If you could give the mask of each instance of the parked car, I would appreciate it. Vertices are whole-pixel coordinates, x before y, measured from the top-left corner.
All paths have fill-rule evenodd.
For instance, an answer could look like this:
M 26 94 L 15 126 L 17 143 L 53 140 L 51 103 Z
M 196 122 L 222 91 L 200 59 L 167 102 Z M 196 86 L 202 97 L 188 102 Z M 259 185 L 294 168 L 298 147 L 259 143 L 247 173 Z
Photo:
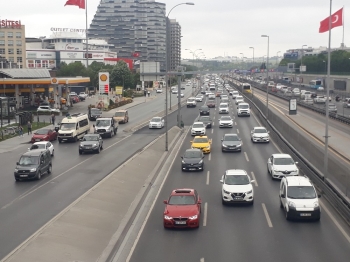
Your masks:
M 37 108 L 37 112 L 45 112 L 54 113 L 58 113 L 61 111 L 58 109 L 52 108 L 49 106 L 40 106 Z

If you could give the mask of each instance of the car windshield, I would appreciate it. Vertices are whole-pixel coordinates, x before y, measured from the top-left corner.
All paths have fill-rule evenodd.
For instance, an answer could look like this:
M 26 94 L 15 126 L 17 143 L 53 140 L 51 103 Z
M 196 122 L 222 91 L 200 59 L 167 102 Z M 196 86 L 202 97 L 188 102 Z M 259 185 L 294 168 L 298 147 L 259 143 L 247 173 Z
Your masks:
M 46 147 L 46 145 L 44 144 L 33 144 L 30 149 L 30 150 L 39 149 L 45 149 Z
M 274 161 L 274 165 L 293 165 L 294 163 L 294 161 L 290 158 L 275 158 Z
M 110 120 L 101 120 L 97 119 L 96 121 L 96 125 L 97 127 L 110 126 Z
M 123 112 L 115 112 L 114 116 L 117 117 L 124 117 L 125 113 Z
M 201 123 L 195 123 L 195 125 L 194 123 L 192 127 L 195 128 L 204 128 L 204 125 Z
M 213 97 L 209 97 L 208 100 L 210 101 L 214 101 L 216 99 Z
M 39 157 L 37 156 L 22 156 L 19 161 L 19 165 L 33 165 L 38 163 L 38 161 Z
M 243 97 L 241 96 L 237 96 L 236 99 L 243 99 Z
M 316 193 L 313 187 L 311 186 L 288 186 L 287 192 L 287 196 L 288 198 L 297 199 L 312 199 L 316 198 Z
M 40 135 L 44 135 L 48 134 L 49 129 L 43 129 L 35 131 L 34 135 L 35 134 Z
M 243 104 L 239 105 L 239 108 L 244 109 L 248 109 L 249 107 L 249 105 L 241 105 Z
M 83 137 L 83 141 L 98 141 L 99 139 L 99 137 L 97 136 L 88 135 L 90 136 L 85 136 Z
M 249 179 L 247 175 L 226 175 L 225 178 L 225 184 L 230 185 L 246 185 L 250 183 Z
M 198 120 L 201 122 L 205 122 L 210 121 L 210 117 L 206 116 L 202 117 L 201 116 Z
M 240 141 L 239 137 L 236 135 L 225 135 L 223 140 L 226 141 Z
M 152 118 L 151 122 L 161 122 L 161 119 L 159 118 Z
M 60 130 L 64 131 L 71 130 L 75 129 L 76 125 L 76 123 L 61 123 Z
M 233 91 L 232 94 L 238 94 L 238 91 Z
M 255 128 L 254 133 L 267 133 L 267 130 L 265 129 L 256 129 Z
M 192 99 L 188 99 L 188 102 L 194 102 L 196 100 L 194 99 L 190 98 Z
M 231 118 L 230 116 L 223 116 L 223 118 L 222 116 L 220 120 L 224 121 L 228 121 L 232 119 Z
M 208 138 L 204 138 L 200 137 L 198 138 L 194 138 L 193 143 L 208 143 Z
M 91 111 L 92 114 L 101 114 L 102 113 L 101 110 L 94 108 L 92 108 Z
M 195 200 L 194 196 L 184 195 L 177 195 L 175 196 L 171 196 L 168 203 L 170 205 L 193 205 L 195 204 Z
M 184 158 L 201 158 L 202 156 L 202 155 L 201 151 L 186 151 L 184 155 Z
M 220 108 L 227 108 L 229 106 L 226 104 L 220 104 Z

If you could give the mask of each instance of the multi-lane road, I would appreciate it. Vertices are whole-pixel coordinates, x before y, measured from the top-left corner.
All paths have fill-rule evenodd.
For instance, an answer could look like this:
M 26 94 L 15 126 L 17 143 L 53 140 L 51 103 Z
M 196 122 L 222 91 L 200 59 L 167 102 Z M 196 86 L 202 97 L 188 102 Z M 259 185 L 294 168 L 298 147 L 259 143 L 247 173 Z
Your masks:
M 235 106 L 232 106 L 230 114 L 234 117 L 235 124 L 233 128 L 221 129 L 218 126 L 219 115 L 217 110 L 211 110 L 211 115 L 214 119 L 215 124 L 212 129 L 207 129 L 207 134 L 213 140 L 211 153 L 205 157 L 205 172 L 182 172 L 180 155 L 190 147 L 191 136 L 188 134 L 181 148 L 167 177 L 138 241 L 130 255 L 130 261 L 201 261 L 347 261 L 350 256 L 350 231 L 325 200 L 321 198 L 322 217 L 320 222 L 287 222 L 280 207 L 278 193 L 279 181 L 273 181 L 267 173 L 266 166 L 267 158 L 273 153 L 279 153 L 279 148 L 272 142 L 268 144 L 253 144 L 250 140 L 250 132 L 254 126 L 260 125 L 254 115 L 248 118 L 237 118 Z M 163 199 L 167 199 L 173 188 L 196 188 L 202 199 L 202 210 L 201 225 L 199 229 L 189 230 L 163 230 L 162 217 L 164 209 Z M 254 181 L 255 201 L 254 206 L 222 206 L 221 201 L 221 185 L 219 181 L 221 177 L 227 169 L 245 169 Z M 224 133 L 238 133 L 243 142 L 242 153 L 221 153 L 221 140 Z M 192 125 L 199 111 L 195 108 L 183 110 L 183 118 L 186 125 Z
M 1 170 L 0 197 L 0 260 L 14 249 L 75 200 L 130 157 L 159 136 L 159 132 L 139 133 L 126 132 L 122 130 L 129 130 L 136 125 L 145 122 L 158 113 L 165 109 L 164 94 L 157 94 L 157 98 L 147 100 L 143 103 L 129 109 L 130 122 L 119 126 L 117 136 L 104 139 L 104 149 L 99 155 L 91 154 L 78 155 L 78 143 L 61 143 L 53 142 L 55 149 L 55 155 L 53 159 L 53 174 L 45 176 L 39 181 L 15 182 L 13 174 L 16 162 L 22 153 L 26 152 L 29 144 L 22 145 L 8 152 L 1 154 L 0 162 Z M 169 115 L 169 128 L 176 125 L 176 113 Z M 192 90 L 187 87 L 183 100 L 191 94 Z M 176 95 L 171 95 L 172 105 L 177 105 Z

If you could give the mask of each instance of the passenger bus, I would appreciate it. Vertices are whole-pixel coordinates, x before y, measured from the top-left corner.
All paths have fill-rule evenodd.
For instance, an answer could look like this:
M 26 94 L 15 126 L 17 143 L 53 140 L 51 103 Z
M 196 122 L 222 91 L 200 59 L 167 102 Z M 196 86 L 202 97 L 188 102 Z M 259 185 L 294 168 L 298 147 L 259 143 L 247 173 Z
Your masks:
M 251 85 L 248 83 L 243 83 L 242 86 L 242 92 L 245 93 L 251 93 L 252 91 Z
M 322 86 L 322 80 L 311 80 L 309 83 L 309 87 L 315 89 L 317 89 Z

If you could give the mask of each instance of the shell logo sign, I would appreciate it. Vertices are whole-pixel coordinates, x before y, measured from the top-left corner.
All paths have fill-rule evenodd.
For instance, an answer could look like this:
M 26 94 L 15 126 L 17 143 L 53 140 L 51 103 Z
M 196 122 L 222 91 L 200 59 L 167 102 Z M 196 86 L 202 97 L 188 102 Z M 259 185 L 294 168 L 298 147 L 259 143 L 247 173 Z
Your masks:
M 100 80 L 104 82 L 108 79 L 107 75 L 103 73 L 100 75 Z
M 109 73 L 107 72 L 99 72 L 99 94 L 109 94 Z
M 56 78 L 51 78 L 51 84 L 58 84 L 58 79 Z

